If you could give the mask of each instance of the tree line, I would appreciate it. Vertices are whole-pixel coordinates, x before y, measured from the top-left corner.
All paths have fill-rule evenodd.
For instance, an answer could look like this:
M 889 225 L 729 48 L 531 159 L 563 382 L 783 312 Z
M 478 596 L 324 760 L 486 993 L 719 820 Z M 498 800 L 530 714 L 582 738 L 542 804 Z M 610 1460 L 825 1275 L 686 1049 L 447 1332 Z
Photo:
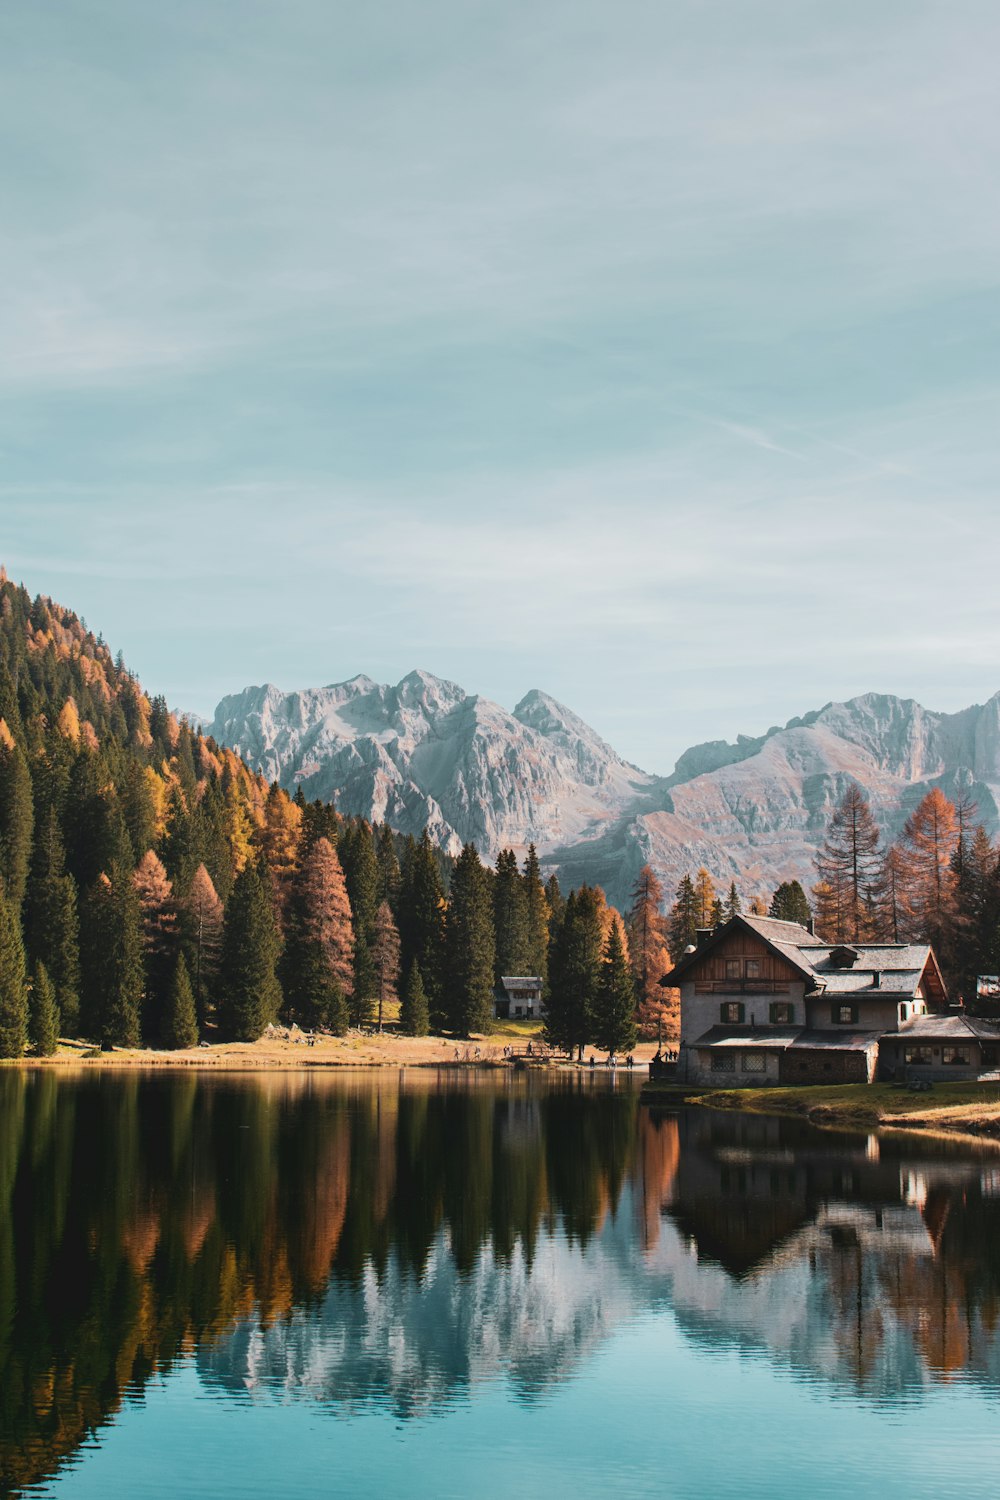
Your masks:
M 0 574 L 0 1057 L 51 1053 L 59 1035 L 108 1046 L 192 1046 L 205 1037 L 254 1041 L 272 1022 L 342 1033 L 350 1026 L 381 1025 L 391 1013 L 410 1035 L 445 1029 L 461 1037 L 490 1028 L 496 983 L 505 974 L 541 976 L 550 1005 L 550 1037 L 562 1044 L 624 1050 L 671 1011 L 657 981 L 668 966 L 659 888 L 650 870 L 643 871 L 627 923 L 610 907 L 598 887 L 584 887 L 564 899 L 555 876 L 545 883 L 533 845 L 521 865 L 508 848 L 489 869 L 472 843 L 451 860 L 424 834 L 418 840 L 287 793 L 146 694 L 124 665 L 76 616 L 43 597 L 34 600 Z

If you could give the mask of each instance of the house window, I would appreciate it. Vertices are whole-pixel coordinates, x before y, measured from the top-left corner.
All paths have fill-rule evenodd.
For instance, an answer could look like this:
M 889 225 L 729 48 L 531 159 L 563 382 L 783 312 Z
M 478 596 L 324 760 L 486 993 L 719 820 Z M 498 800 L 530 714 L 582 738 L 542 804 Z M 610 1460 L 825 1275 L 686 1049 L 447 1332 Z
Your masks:
M 770 1020 L 772 1025 L 786 1025 L 794 1023 L 794 1006 L 788 1002 L 773 1002 L 770 1007 Z
M 916 1065 L 929 1066 L 932 1062 L 932 1049 L 928 1046 L 910 1046 L 905 1048 L 905 1061 L 907 1065 Z
M 711 1071 L 716 1072 L 735 1072 L 735 1057 L 732 1053 L 716 1052 L 712 1052 L 710 1064 Z
M 742 1053 L 742 1068 L 744 1072 L 761 1074 L 766 1072 L 766 1054 L 757 1052 Z
M 969 1047 L 959 1046 L 944 1046 L 942 1050 L 942 1063 L 952 1065 L 969 1066 L 971 1062 L 971 1053 Z
M 761 977 L 762 965 L 760 959 L 745 959 L 745 977 L 748 979 L 757 979 Z
M 832 1020 L 834 1024 L 852 1024 L 857 1022 L 858 1016 L 857 1006 L 850 1004 L 833 1004 L 832 1009 Z
M 742 1024 L 745 1016 L 745 1008 L 742 1002 L 724 1002 L 720 1008 L 720 1016 L 723 1024 Z
M 728 980 L 739 980 L 741 977 L 741 961 L 738 959 L 725 959 L 725 978 Z

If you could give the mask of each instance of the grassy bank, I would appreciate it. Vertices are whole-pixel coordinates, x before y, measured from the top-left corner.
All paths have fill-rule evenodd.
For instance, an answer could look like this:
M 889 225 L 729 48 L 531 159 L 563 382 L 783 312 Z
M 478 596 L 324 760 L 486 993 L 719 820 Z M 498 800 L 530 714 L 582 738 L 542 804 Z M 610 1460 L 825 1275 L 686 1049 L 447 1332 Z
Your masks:
M 887 1085 L 798 1086 L 793 1088 L 744 1089 L 699 1091 L 673 1086 L 646 1085 L 642 1096 L 650 1103 L 671 1103 L 688 1102 L 715 1109 L 804 1118 L 817 1125 L 844 1129 L 917 1128 L 1000 1136 L 1000 1084 L 944 1083 L 925 1094 Z

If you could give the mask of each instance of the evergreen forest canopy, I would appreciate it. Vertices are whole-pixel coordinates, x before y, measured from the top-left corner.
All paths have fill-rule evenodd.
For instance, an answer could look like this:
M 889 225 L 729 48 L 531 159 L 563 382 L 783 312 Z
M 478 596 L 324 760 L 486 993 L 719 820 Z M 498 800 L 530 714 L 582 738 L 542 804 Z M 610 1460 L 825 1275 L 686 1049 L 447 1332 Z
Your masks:
M 398 1005 L 400 1026 L 411 1034 L 444 1029 L 462 1037 L 490 1029 L 495 984 L 502 974 L 539 974 L 548 988 L 550 1041 L 569 1047 L 594 1042 L 613 1051 L 634 1046 L 637 1026 L 676 1025 L 676 1009 L 657 984 L 668 963 L 656 877 L 644 870 L 628 925 L 607 904 L 599 888 L 583 887 L 564 900 L 554 877 L 545 884 L 533 846 L 522 866 L 508 849 L 489 870 L 471 843 L 452 861 L 424 835 L 418 841 L 269 785 L 234 753 L 171 714 L 162 698 L 149 698 L 122 661 L 71 612 L 10 582 L 0 569 L 0 1058 L 51 1054 L 59 1036 L 110 1046 L 193 1046 L 202 1038 L 254 1040 L 276 1021 L 337 1032 L 382 1021 Z

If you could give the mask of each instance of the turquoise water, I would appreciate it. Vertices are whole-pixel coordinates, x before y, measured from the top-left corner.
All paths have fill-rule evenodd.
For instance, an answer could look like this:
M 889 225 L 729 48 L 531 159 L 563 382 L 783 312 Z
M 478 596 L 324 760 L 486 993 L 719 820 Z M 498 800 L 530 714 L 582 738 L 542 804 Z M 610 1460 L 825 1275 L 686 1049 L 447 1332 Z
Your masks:
M 993 1496 L 1000 1397 L 1000 1153 L 898 1138 L 834 1137 L 788 1122 L 698 1112 L 651 1112 L 605 1078 L 553 1085 L 541 1077 L 412 1073 L 400 1078 L 69 1078 L 0 1074 L 0 1467 L 8 1491 L 55 1496 L 159 1495 L 656 1496 Z

